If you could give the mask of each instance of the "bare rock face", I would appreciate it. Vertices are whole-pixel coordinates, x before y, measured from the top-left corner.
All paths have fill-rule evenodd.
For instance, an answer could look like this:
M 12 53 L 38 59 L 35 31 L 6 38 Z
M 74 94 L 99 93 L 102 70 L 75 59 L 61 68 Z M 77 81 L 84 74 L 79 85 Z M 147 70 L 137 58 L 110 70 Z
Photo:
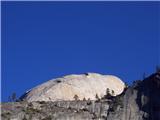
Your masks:
M 103 75 L 95 73 L 85 73 L 87 74 L 74 75 L 76 74 L 70 75 L 68 75 L 61 78 L 53 79 L 34 88 L 27 92 L 25 92 L 27 93 L 20 98 L 27 101 L 60 101 L 71 100 L 75 100 L 74 96 L 77 95 L 79 100 L 87 99 L 96 100 L 96 93 L 100 99 L 101 98 L 106 94 L 106 89 L 109 88 L 111 94 L 112 92 L 113 96 L 115 96 L 120 94 L 123 92 L 125 85 L 118 77 L 111 75 Z
M 148 77 L 143 80 L 135 81 L 133 85 L 126 89 L 120 96 L 116 96 L 117 102 L 121 101 L 122 104 L 118 104 L 121 105 L 120 110 L 119 108 L 109 112 L 107 116 L 107 120 L 160 120 L 160 72 L 157 72 Z M 115 101 L 114 103 L 113 101 L 113 106 L 116 105 Z

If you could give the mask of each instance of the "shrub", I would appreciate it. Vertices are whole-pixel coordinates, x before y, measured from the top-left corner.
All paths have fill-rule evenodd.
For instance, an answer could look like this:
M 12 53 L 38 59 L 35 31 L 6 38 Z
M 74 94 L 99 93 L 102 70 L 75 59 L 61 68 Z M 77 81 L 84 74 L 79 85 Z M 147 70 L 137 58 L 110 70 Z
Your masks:
M 74 98 L 76 101 L 79 99 L 78 95 L 75 95 Z
M 91 102 L 90 98 L 88 98 L 87 103 L 87 105 L 91 105 L 92 102 Z
M 86 101 L 86 98 L 84 96 L 83 101 Z
M 16 93 L 14 91 L 11 96 L 8 97 L 8 101 L 13 102 L 15 102 L 17 97 L 16 98 Z
M 95 97 L 98 101 L 100 99 L 97 93 Z
M 111 91 L 113 97 L 115 94 L 114 90 Z

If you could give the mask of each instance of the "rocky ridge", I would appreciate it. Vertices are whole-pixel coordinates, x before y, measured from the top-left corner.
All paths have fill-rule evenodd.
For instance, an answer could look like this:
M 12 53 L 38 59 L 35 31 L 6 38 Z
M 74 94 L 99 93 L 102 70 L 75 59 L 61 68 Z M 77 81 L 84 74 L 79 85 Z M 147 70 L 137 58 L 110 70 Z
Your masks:
M 1 115 L 3 120 L 9 120 L 7 119 L 14 120 L 160 120 L 160 72 L 157 72 L 148 77 L 143 80 L 134 82 L 135 83 L 131 86 L 127 87 L 120 95 L 114 96 L 107 95 L 103 97 L 105 98 L 94 100 L 90 100 L 56 101 L 34 101 L 30 102 L 26 101 L 15 102 L 5 103 L 1 104 L 2 109 L 2 113 Z

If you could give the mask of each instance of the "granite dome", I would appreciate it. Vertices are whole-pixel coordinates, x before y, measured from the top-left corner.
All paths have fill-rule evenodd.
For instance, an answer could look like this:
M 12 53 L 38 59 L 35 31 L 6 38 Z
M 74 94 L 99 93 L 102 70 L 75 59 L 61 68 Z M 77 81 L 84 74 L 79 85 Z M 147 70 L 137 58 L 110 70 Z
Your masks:
M 96 73 L 84 73 L 86 74 L 81 74 L 77 75 L 77 74 L 68 75 L 63 77 L 50 80 L 32 89 L 25 93 L 26 94 L 22 97 L 21 98 L 28 101 L 53 101 L 70 100 L 74 100 L 74 96 L 77 95 L 81 101 L 84 98 L 88 99 L 89 97 L 92 101 L 93 100 L 97 99 L 95 98 L 96 94 L 101 98 L 102 97 L 106 94 L 106 89 L 109 88 L 111 92 L 112 90 L 114 91 L 114 95 L 118 95 L 118 94 L 122 93 L 125 86 L 124 82 L 119 78 L 115 76 L 111 75 L 103 75 Z

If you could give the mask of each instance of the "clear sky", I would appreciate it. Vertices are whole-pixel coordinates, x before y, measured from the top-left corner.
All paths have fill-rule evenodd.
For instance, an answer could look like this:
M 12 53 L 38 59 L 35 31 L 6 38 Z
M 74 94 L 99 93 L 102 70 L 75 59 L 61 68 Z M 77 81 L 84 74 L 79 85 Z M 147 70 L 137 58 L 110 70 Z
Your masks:
M 157 48 L 160 47 L 160 3 L 154 2 L 2 2 L 2 101 L 8 101 L 8 96 L 15 92 L 19 96 L 29 89 L 48 80 L 65 75 L 74 73 L 97 72 L 103 74 L 109 74 L 116 75 L 128 83 L 131 84 L 133 80 L 137 80 L 142 78 L 144 72 L 148 75 L 154 72 L 156 65 L 160 64 L 160 59 L 157 57 L 160 56 L 160 50 Z

